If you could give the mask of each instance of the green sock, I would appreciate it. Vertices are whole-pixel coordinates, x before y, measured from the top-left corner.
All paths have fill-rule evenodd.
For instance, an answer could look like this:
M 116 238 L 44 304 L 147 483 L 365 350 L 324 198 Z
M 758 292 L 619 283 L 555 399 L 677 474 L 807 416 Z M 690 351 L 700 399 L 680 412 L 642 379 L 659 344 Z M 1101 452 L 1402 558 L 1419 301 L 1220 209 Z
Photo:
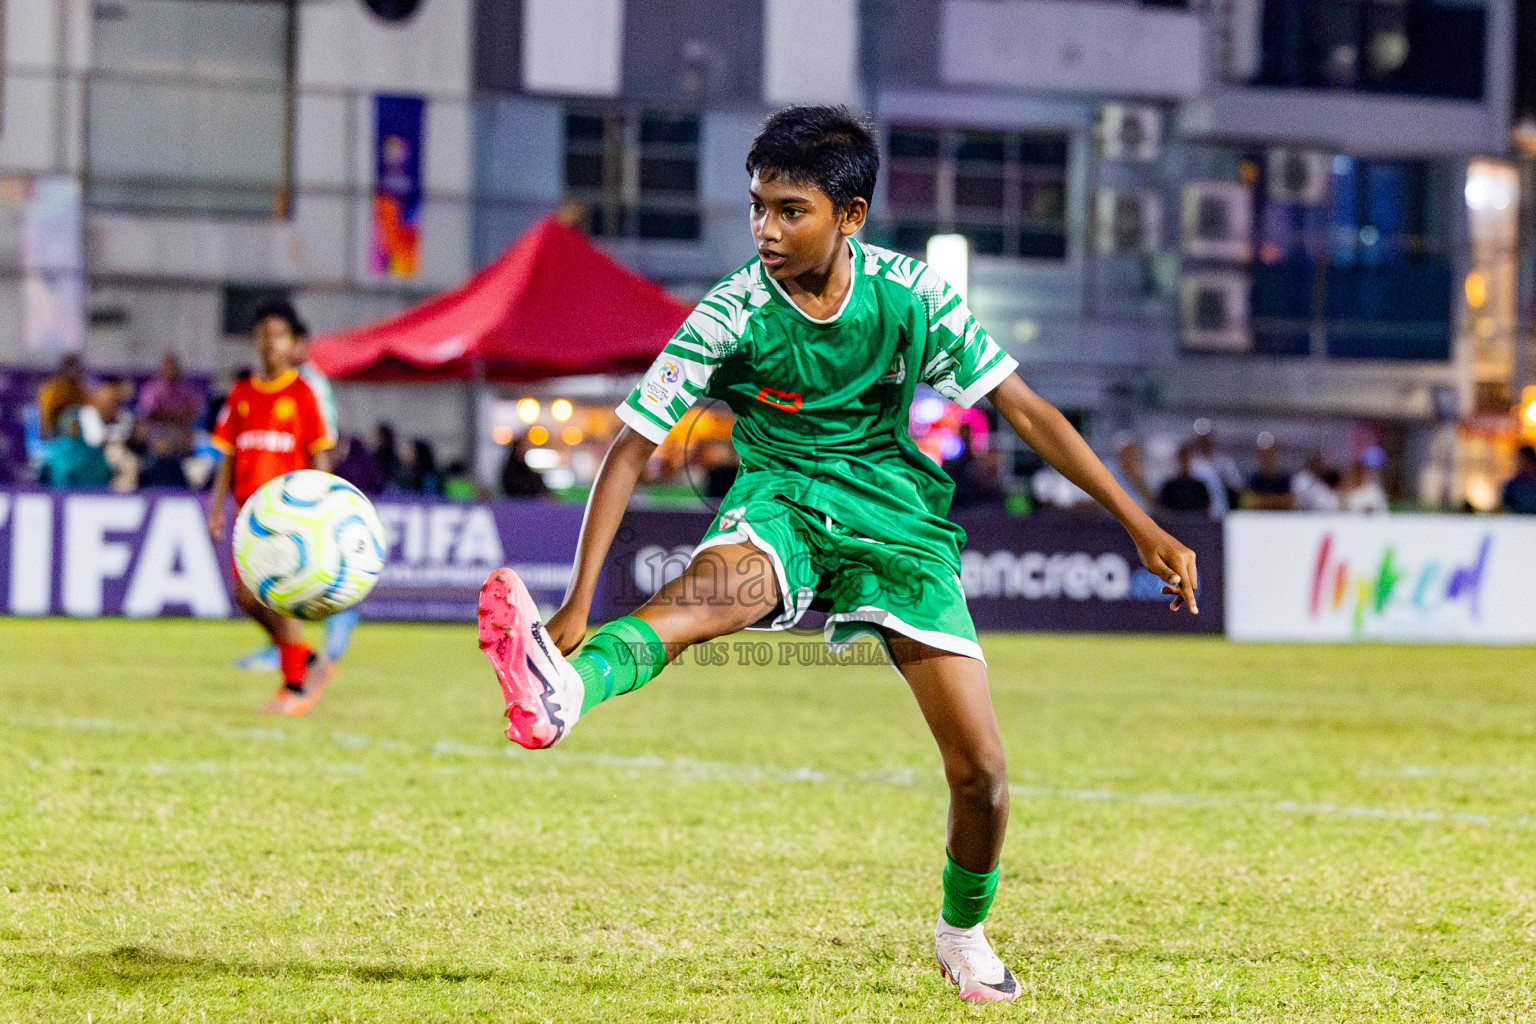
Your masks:
M 594 707 L 613 696 L 641 688 L 662 671 L 666 663 L 665 648 L 656 633 L 644 620 L 631 616 L 625 616 L 605 625 L 592 636 L 572 662 L 585 684 L 585 693 L 581 714 L 585 715 Z
M 943 893 L 942 919 L 955 928 L 969 928 L 981 923 L 986 917 L 995 896 L 999 875 L 999 867 L 994 867 L 989 873 L 979 874 L 968 870 L 956 863 L 946 850 L 947 862 L 943 872 Z

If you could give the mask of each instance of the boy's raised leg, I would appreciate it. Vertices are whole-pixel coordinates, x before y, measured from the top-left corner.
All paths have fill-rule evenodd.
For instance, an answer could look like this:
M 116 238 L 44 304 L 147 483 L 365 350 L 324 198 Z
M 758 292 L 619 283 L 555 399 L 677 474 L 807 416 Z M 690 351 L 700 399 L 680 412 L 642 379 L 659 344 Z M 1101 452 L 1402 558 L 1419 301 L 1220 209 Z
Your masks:
M 1009 806 L 1005 758 L 995 718 L 984 663 L 972 658 L 943 651 L 887 631 L 886 638 L 897 667 L 907 681 L 938 744 L 951 794 L 947 841 L 947 861 L 943 876 L 943 907 L 935 931 L 935 950 L 942 974 L 958 986 L 961 998 L 969 1002 L 1002 1001 L 1017 999 L 1021 990 L 1015 978 L 993 951 L 982 928 L 997 887 L 999 859 L 1006 830 Z
M 482 589 L 479 608 L 479 644 L 496 671 L 506 702 L 509 739 L 531 749 L 551 746 L 563 739 L 580 716 L 608 698 L 642 688 L 687 646 L 739 631 L 772 611 L 779 604 L 777 583 L 763 587 L 763 571 L 774 581 L 771 563 L 751 545 L 722 545 L 700 552 L 679 577 L 665 585 L 641 608 L 596 630 L 576 656 L 567 659 L 552 641 L 525 586 L 512 569 L 500 569 L 490 575 Z

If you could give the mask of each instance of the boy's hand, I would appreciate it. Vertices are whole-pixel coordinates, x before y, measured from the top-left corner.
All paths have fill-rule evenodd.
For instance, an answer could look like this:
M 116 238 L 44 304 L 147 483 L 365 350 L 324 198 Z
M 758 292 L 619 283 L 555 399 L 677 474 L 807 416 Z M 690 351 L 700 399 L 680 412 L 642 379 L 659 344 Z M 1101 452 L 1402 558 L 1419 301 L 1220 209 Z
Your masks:
M 1174 596 L 1169 608 L 1175 611 L 1186 605 L 1192 614 L 1198 615 L 1195 593 L 1197 588 L 1196 558 L 1194 552 L 1162 529 L 1154 526 L 1145 536 L 1136 536 L 1135 541 L 1144 566 L 1164 581 L 1163 593 Z
M 208 516 L 208 526 L 209 536 L 216 545 L 222 542 L 224 529 L 225 515 L 222 507 L 215 506 L 210 509 Z
M 585 638 L 586 634 L 590 608 L 568 602 L 555 612 L 545 624 L 545 630 L 562 654 L 569 655 L 577 649 Z

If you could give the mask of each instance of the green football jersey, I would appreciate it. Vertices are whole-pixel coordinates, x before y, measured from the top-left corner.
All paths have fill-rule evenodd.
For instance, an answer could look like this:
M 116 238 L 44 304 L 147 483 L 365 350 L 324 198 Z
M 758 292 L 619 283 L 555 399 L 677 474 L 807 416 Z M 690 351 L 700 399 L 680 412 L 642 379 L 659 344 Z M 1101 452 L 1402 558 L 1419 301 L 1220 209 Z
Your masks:
M 966 407 L 995 388 L 1018 365 L 979 325 L 955 291 L 922 261 L 850 239 L 854 278 L 842 308 L 827 320 L 815 320 L 799 309 L 755 259 L 711 288 L 616 413 L 629 427 L 659 444 L 701 395 L 723 400 L 737 417 L 731 438 L 741 460 L 738 482 L 750 481 L 757 494 L 767 487 L 791 501 L 826 514 L 874 539 L 915 528 L 958 547 L 957 530 L 944 521 L 954 485 L 918 447 L 908 432 L 909 409 L 919 382 Z

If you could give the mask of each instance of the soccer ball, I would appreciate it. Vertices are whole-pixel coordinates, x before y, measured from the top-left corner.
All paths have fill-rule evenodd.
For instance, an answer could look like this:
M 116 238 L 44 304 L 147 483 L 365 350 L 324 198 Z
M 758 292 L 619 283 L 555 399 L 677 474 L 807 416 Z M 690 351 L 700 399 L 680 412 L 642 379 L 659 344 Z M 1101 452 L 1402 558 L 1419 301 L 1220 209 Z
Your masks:
M 287 616 L 310 620 L 322 619 L 357 603 L 371 590 L 383 568 L 386 556 L 384 529 L 371 503 L 356 487 L 338 477 L 311 469 L 287 473 L 260 487 L 241 508 L 234 527 L 233 544 L 236 567 L 242 581 L 263 604 Z

